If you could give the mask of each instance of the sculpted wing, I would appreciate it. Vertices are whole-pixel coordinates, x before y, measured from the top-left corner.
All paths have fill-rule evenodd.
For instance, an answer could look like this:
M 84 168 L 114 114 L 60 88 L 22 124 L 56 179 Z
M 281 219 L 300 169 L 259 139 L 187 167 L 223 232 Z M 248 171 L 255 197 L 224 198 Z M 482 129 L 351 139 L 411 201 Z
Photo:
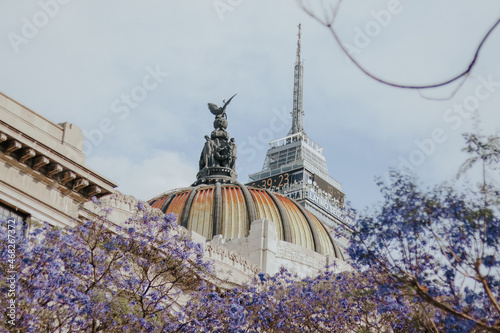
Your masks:
M 210 111 L 210 112 L 216 116 L 222 114 L 223 110 L 216 105 L 217 104 L 212 103 L 208 103 L 208 107 Z
M 216 116 L 224 114 L 225 110 L 227 106 L 236 95 L 236 94 L 232 96 L 227 102 L 224 99 L 223 102 L 224 103 L 223 107 L 218 107 L 216 104 L 212 103 L 208 103 L 208 107 L 211 113 L 215 115 Z

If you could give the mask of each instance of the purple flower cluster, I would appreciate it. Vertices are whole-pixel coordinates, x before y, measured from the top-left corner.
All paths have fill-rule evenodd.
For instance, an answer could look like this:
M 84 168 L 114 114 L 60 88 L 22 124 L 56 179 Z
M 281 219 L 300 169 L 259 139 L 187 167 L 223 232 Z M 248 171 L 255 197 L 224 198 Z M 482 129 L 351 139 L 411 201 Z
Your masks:
M 387 331 L 392 327 L 408 332 L 421 332 L 429 324 L 422 313 L 413 309 L 408 298 L 402 296 L 397 300 L 381 299 L 375 289 L 375 281 L 370 272 L 360 273 L 345 272 L 337 274 L 334 268 L 327 267 L 324 272 L 313 278 L 299 278 L 285 269 L 272 276 L 260 274 L 251 283 L 228 290 L 221 290 L 215 287 L 205 289 L 195 294 L 185 309 L 183 332 L 339 332 L 360 331 Z M 402 310 L 406 315 L 401 315 Z

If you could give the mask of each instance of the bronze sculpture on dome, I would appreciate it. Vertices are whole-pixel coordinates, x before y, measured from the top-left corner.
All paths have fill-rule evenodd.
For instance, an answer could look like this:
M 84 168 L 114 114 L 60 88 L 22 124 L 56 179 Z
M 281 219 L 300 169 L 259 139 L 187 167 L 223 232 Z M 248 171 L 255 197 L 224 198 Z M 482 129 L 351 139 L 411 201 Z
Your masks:
M 214 128 L 210 136 L 205 135 L 206 142 L 201 153 L 199 164 L 199 171 L 197 176 L 198 180 L 196 183 L 207 182 L 214 180 L 236 181 L 235 165 L 236 157 L 236 146 L 234 138 L 229 139 L 229 135 L 226 130 L 228 124 L 226 111 L 226 107 L 236 95 L 235 93 L 227 102 L 223 100 L 223 106 L 219 107 L 213 103 L 208 103 L 208 107 L 211 113 L 215 115 L 213 124 Z
M 222 107 L 218 107 L 216 104 L 212 103 L 208 103 L 209 111 L 217 117 L 215 118 L 223 118 L 227 119 L 227 114 L 226 116 L 225 110 L 227 106 L 236 95 L 235 93 L 227 102 L 224 99 L 223 101 L 224 105 Z

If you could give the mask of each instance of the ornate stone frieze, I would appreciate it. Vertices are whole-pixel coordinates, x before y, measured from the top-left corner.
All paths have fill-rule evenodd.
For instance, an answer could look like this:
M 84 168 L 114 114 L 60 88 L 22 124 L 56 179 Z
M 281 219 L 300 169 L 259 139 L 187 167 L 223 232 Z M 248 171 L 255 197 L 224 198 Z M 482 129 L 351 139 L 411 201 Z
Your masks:
M 238 253 L 234 251 L 229 250 L 223 246 L 216 245 L 208 241 L 205 245 L 205 252 L 206 256 L 210 258 L 215 260 L 219 260 L 236 268 L 240 265 L 242 267 L 244 272 L 250 272 L 254 274 L 258 274 L 261 270 L 258 266 L 250 262 L 250 260 L 242 256 Z
M 126 195 L 122 193 L 119 191 L 115 190 L 111 196 L 111 199 L 116 201 L 116 203 L 120 203 L 124 204 L 129 205 L 131 209 L 137 205 L 139 201 L 138 199 L 131 195 Z
M 305 252 L 303 248 L 297 248 L 286 243 L 282 242 L 280 247 L 278 247 L 276 255 L 277 258 L 281 258 L 300 263 L 318 269 L 320 269 L 325 266 L 326 262 L 326 257 L 320 256 L 317 258 L 312 257 L 309 253 Z

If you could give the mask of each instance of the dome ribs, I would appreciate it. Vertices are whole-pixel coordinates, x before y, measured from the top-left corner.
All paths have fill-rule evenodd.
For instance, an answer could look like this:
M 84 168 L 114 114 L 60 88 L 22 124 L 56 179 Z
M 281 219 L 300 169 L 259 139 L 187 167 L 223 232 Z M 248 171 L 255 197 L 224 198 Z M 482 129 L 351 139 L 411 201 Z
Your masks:
M 269 197 L 271 197 L 278 209 L 281 216 L 283 228 L 283 232 L 284 240 L 288 242 L 293 243 L 293 232 L 288 214 L 284 206 L 280 200 L 270 191 L 266 189 L 265 191 Z
M 321 227 L 316 225 L 315 224 L 306 210 L 300 204 L 296 203 L 295 202 L 295 206 L 301 211 L 305 218 L 307 222 L 312 233 L 314 244 L 314 250 L 319 253 L 324 254 L 328 254 L 326 253 L 326 249 L 323 249 L 322 243 L 320 239 L 320 236 L 318 231 L 318 227 L 322 228 Z
M 200 188 L 196 188 L 196 194 L 192 202 L 192 206 L 189 211 L 188 230 L 194 231 L 203 236 L 208 240 L 212 239 L 214 235 L 213 233 L 214 215 L 214 196 L 215 188 L 211 186 L 203 186 Z
M 277 227 L 278 237 L 279 240 L 285 240 L 284 235 L 283 222 L 281 214 L 276 204 L 272 198 L 263 189 L 259 189 L 251 188 L 250 192 L 256 205 L 257 219 L 267 218 L 275 223 Z
M 226 239 L 231 240 L 249 236 L 249 226 L 247 209 L 242 190 L 238 186 L 232 185 L 222 186 L 223 215 L 222 213 L 222 229 Z
M 255 203 L 253 200 L 252 196 L 246 186 L 237 181 L 235 183 L 242 191 L 247 209 L 248 219 L 250 223 L 256 220 L 257 218 Z
M 163 213 L 167 213 L 166 212 L 170 204 L 173 200 L 174 196 L 168 196 L 165 201 L 161 208 L 160 209 Z
M 165 205 L 166 207 L 165 203 L 162 208 L 162 211 L 166 214 L 171 213 L 177 215 L 177 223 L 179 224 L 181 223 L 182 213 L 183 208 L 189 193 L 190 192 L 184 191 L 186 192 L 182 192 L 175 194 L 171 195 L 171 199 L 166 208 Z M 165 211 L 163 211 L 163 207 L 165 207 Z
M 171 196 L 166 195 L 149 201 L 149 205 L 153 208 L 161 209 L 166 201 L 168 201 L 169 198 L 171 198 Z
M 215 190 L 213 208 L 214 212 L 213 215 L 213 236 L 217 235 L 221 235 L 223 234 L 222 229 L 222 204 L 223 206 L 221 183 L 217 181 L 215 184 Z M 224 234 L 224 238 L 226 238 Z
M 336 257 L 335 249 L 334 248 L 331 244 L 331 239 L 326 228 L 316 216 L 310 212 L 306 210 L 307 213 L 311 220 L 318 230 L 319 240 L 322 250 L 321 254 L 328 255 L 334 257 Z
M 344 261 L 345 261 L 344 255 L 343 254 L 338 245 L 335 241 L 332 235 L 328 232 L 327 233 L 328 235 L 333 247 L 335 255 L 335 257 Z
M 284 196 L 276 196 L 281 202 L 285 208 L 291 223 L 290 224 L 292 231 L 292 243 L 294 243 L 301 246 L 314 251 L 315 247 L 313 235 L 309 224 L 302 212 L 297 206 L 294 201 Z
M 182 211 L 180 225 L 186 228 L 188 228 L 189 215 L 194 198 L 197 192 L 197 187 L 192 190 L 191 191 Z

